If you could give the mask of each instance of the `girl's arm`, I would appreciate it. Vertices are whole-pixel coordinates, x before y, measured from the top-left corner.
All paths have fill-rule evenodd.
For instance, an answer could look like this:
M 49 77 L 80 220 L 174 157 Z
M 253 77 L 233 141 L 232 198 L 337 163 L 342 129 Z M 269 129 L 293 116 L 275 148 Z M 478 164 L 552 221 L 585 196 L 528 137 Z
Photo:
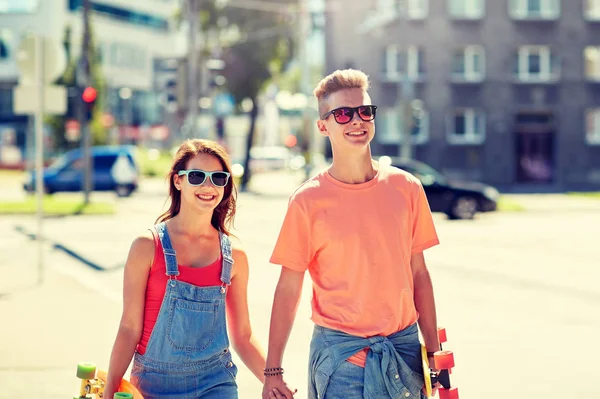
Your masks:
M 118 388 L 122 378 L 128 368 L 142 333 L 145 302 L 145 295 L 147 282 L 150 269 L 154 256 L 154 241 L 150 231 L 135 239 L 131 246 L 124 271 L 123 300 L 123 311 L 119 327 L 111 355 L 106 388 L 104 394 L 104 398 L 112 398 L 114 393 Z
M 228 328 L 232 343 L 234 349 L 244 363 L 259 380 L 264 383 L 265 354 L 252 332 L 248 309 L 247 292 L 249 270 L 247 257 L 244 251 L 238 248 L 233 248 L 232 255 L 235 263 L 233 276 L 227 297 L 227 310 Z

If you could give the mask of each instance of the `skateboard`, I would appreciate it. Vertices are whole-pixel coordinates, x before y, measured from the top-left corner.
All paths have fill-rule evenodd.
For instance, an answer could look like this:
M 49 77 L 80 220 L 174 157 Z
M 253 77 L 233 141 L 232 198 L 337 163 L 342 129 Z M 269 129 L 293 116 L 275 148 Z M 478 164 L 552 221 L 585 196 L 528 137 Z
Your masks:
M 96 364 L 84 362 L 78 364 L 76 376 L 81 380 L 80 394 L 72 399 L 87 399 L 91 398 L 104 399 L 143 399 L 143 397 L 137 389 L 128 381 L 124 379 L 121 382 L 118 388 L 118 392 L 114 394 L 113 398 L 104 398 L 104 392 L 107 376 L 107 372 L 103 370 L 96 370 Z
M 426 347 L 423 344 L 421 347 L 423 363 L 423 370 L 425 382 L 425 392 L 428 398 L 432 396 L 432 388 L 438 381 L 442 387 L 438 389 L 439 399 L 459 399 L 458 388 L 451 386 L 450 379 L 451 370 L 454 366 L 454 359 L 452 351 L 443 350 L 442 344 L 446 342 L 447 338 L 445 328 L 438 328 L 438 334 L 440 345 L 440 351 L 434 352 L 434 362 L 435 368 L 439 371 L 435 372 L 430 368 Z

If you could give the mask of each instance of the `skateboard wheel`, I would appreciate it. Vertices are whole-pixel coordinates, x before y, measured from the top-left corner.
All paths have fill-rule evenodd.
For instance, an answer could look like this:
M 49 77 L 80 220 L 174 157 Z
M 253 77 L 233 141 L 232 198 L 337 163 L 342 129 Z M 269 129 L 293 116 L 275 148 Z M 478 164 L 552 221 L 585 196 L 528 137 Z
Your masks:
M 447 389 L 441 388 L 438 390 L 439 396 L 440 399 L 459 399 L 458 388 L 454 387 L 453 388 Z
M 447 338 L 446 331 L 444 327 L 438 327 L 437 332 L 438 330 L 438 338 L 440 342 L 440 344 L 447 342 Z
M 120 392 L 116 392 L 113 397 L 113 399 L 132 399 L 133 397 L 134 396 L 130 393 Z
M 95 378 L 96 372 L 96 366 L 94 363 L 82 362 L 77 365 L 77 370 L 76 374 L 77 378 L 84 379 L 91 379 Z
M 453 352 L 449 351 L 439 351 L 434 354 L 434 364 L 436 369 L 441 370 L 448 369 L 452 369 L 455 365 L 454 361 Z

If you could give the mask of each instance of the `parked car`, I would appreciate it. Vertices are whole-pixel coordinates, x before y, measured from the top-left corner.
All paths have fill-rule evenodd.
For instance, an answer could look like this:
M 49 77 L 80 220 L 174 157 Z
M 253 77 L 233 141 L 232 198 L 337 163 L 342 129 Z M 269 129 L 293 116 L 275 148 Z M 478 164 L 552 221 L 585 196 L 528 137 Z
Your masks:
M 138 188 L 139 169 L 136 163 L 134 154 L 135 146 L 97 146 L 91 148 L 91 159 L 93 170 L 93 191 L 114 191 L 120 197 L 127 197 Z M 75 149 L 68 152 L 58 158 L 48 167 L 43 170 L 44 193 L 51 194 L 57 192 L 75 192 L 83 190 L 84 180 L 84 163 L 81 149 Z M 36 178 L 34 172 L 29 175 L 24 184 L 24 189 L 29 192 L 35 191 Z
M 438 171 L 426 164 L 415 160 L 404 160 L 396 158 L 382 157 L 381 162 L 387 162 L 414 175 L 421 181 L 432 212 L 443 212 L 451 219 L 473 219 L 477 212 L 490 212 L 496 210 L 499 193 L 494 187 L 478 182 L 451 180 Z
M 250 162 L 249 162 L 251 173 L 257 173 L 269 171 L 286 170 L 297 170 L 304 167 L 304 157 L 295 153 L 285 146 L 256 146 L 251 148 L 250 153 Z

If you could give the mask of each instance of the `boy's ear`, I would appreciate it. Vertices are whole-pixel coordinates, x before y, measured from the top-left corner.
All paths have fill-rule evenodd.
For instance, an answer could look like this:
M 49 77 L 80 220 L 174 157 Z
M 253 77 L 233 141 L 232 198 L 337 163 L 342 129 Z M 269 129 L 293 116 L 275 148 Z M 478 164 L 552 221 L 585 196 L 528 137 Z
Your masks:
M 320 134 L 324 136 L 329 136 L 328 131 L 326 126 L 325 121 L 321 120 L 317 120 L 317 126 Z

